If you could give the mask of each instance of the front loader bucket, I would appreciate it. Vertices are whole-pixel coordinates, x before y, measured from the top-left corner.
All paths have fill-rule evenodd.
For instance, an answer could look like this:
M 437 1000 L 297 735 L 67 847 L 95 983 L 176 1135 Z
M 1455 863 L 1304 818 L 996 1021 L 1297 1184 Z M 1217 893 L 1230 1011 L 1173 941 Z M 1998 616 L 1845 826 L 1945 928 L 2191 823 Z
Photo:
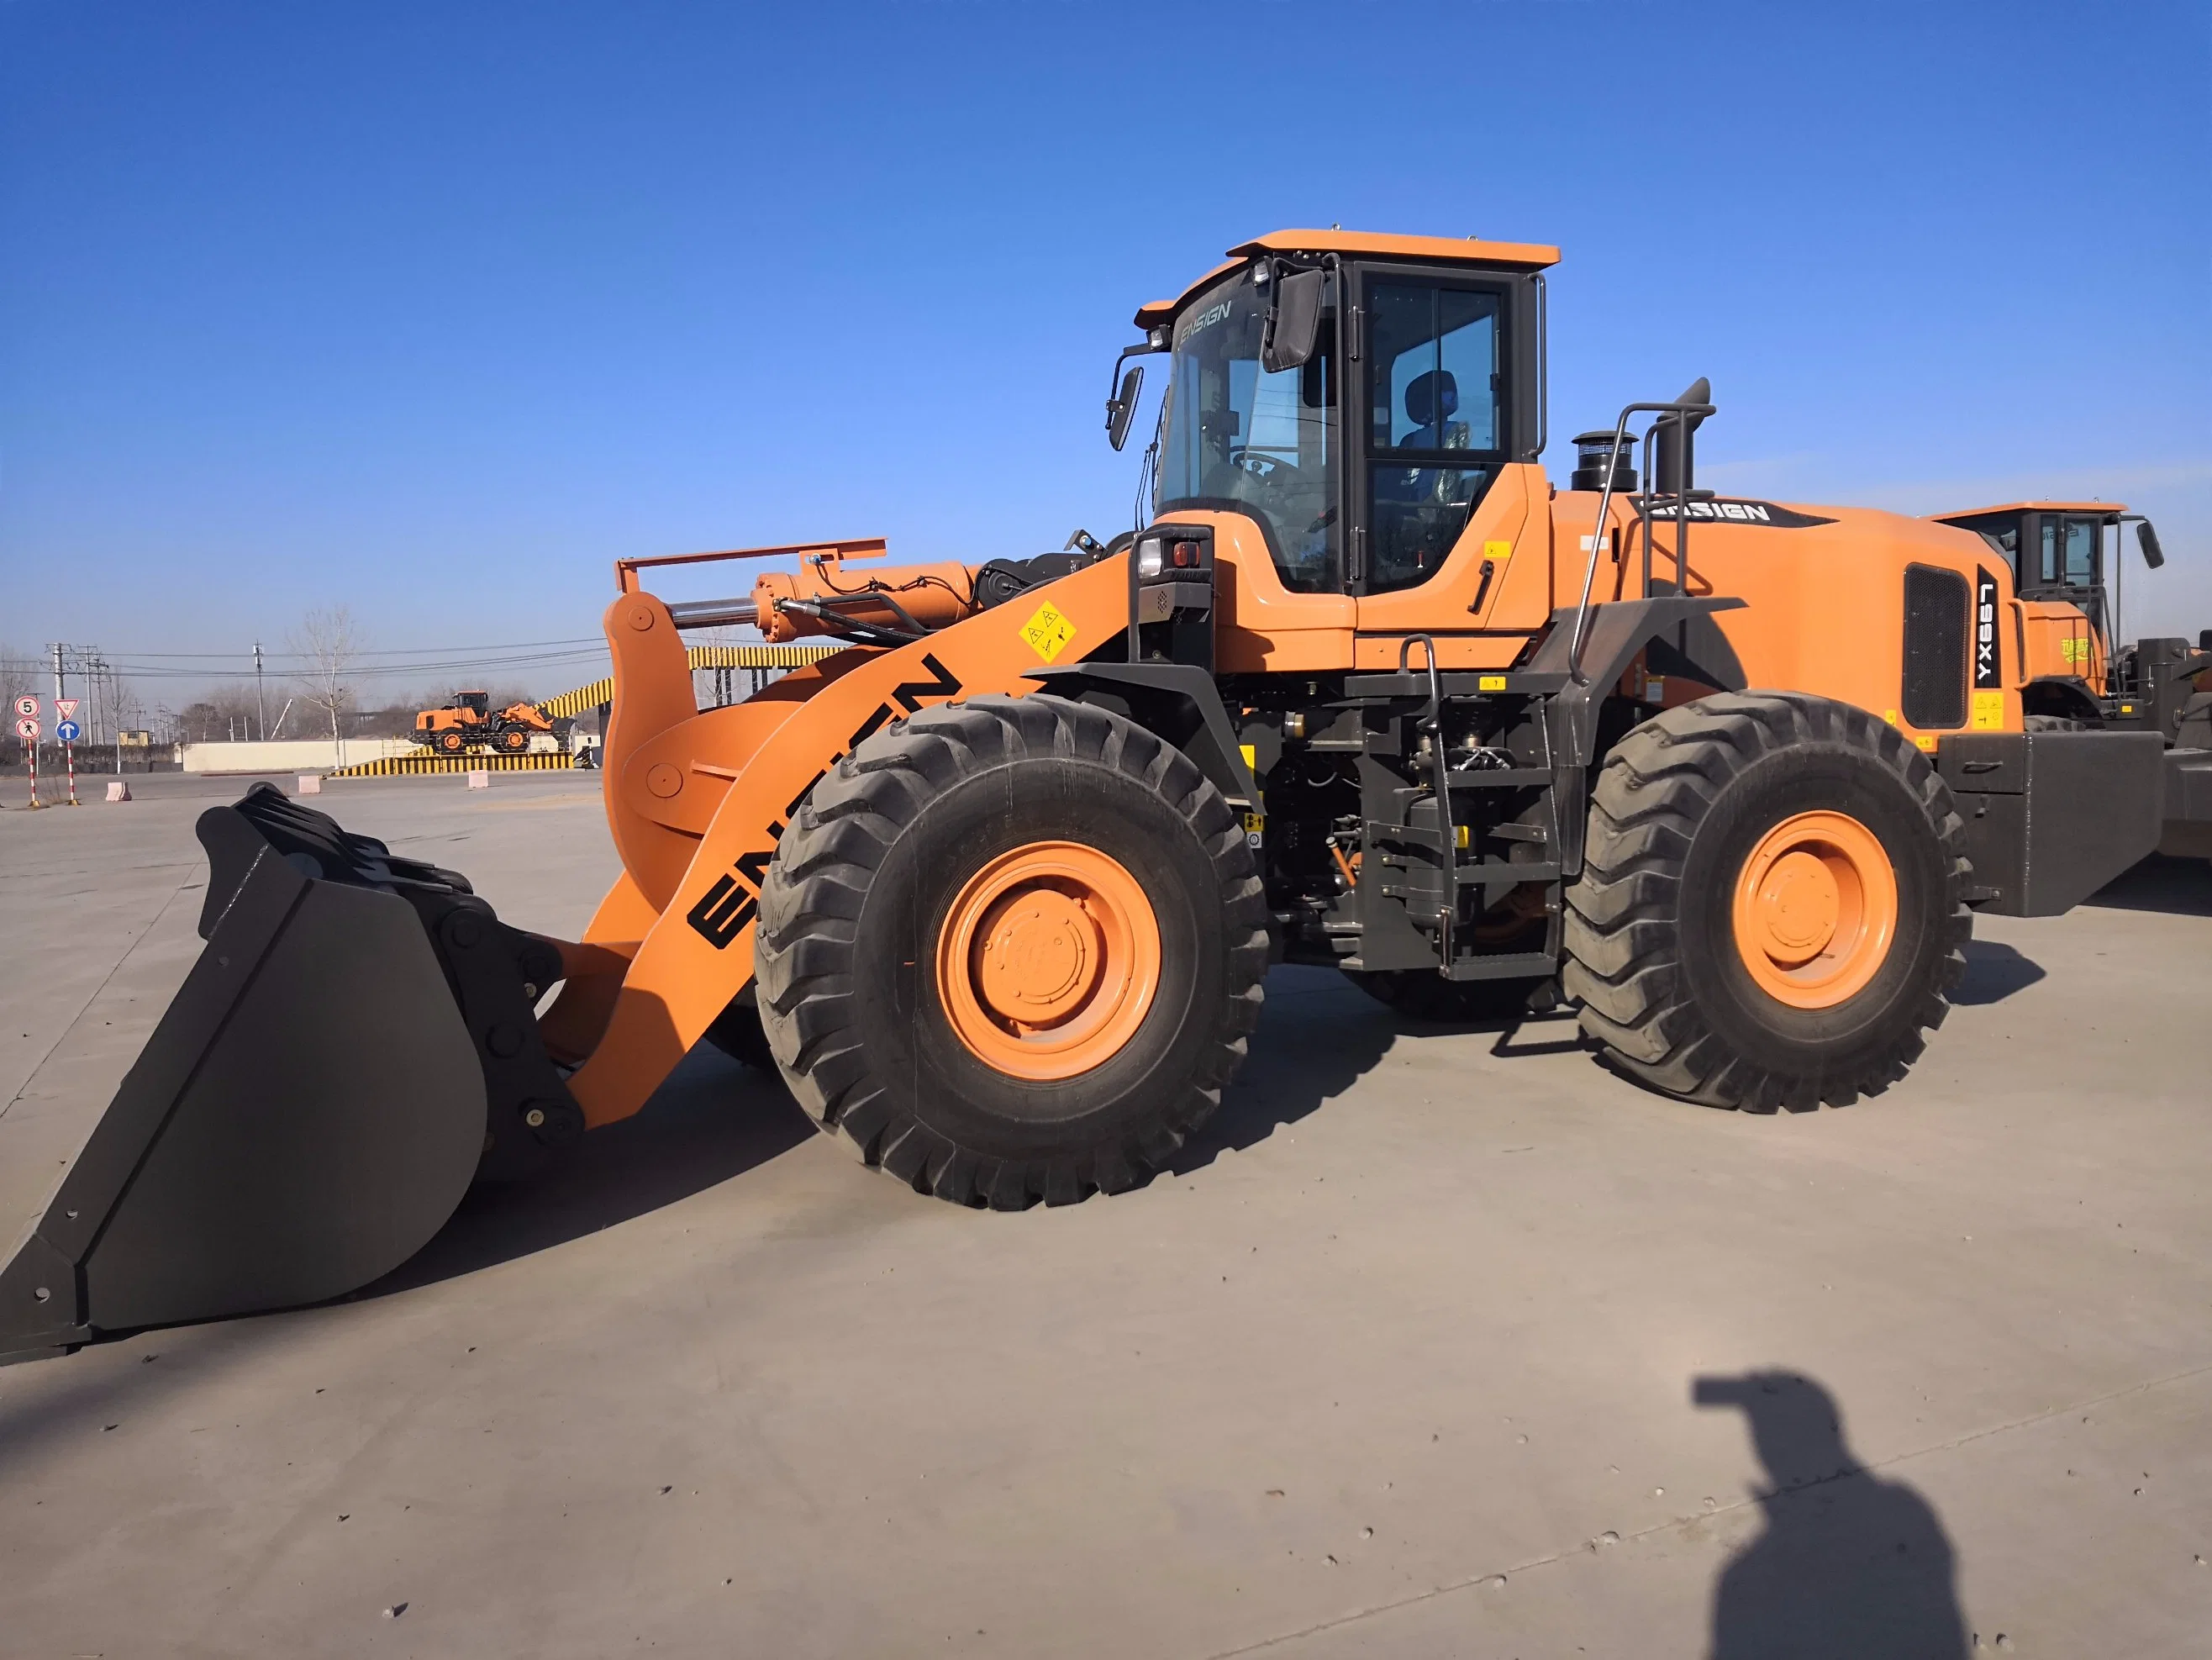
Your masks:
M 311 1303 L 352 1290 L 398 1267 L 438 1231 L 483 1164 L 526 1162 L 535 1147 L 500 1148 L 495 1098 L 518 1125 L 534 1088 L 540 1141 L 574 1134 L 581 1121 L 537 1041 L 530 1003 L 559 971 L 553 947 L 504 927 L 456 875 L 402 859 L 261 784 L 238 804 L 204 813 L 197 828 L 212 866 L 200 933 L 209 942 L 31 1236 L 0 1274 L 0 1359 L 59 1351 L 102 1333 Z

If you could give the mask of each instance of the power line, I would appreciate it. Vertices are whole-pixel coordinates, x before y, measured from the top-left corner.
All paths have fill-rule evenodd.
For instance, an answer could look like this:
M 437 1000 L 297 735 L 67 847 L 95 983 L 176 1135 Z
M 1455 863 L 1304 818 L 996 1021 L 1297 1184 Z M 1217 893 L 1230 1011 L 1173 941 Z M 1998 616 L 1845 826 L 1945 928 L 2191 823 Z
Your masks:
M 362 649 L 355 654 L 363 656 L 519 650 L 544 648 L 605 645 L 604 637 L 596 635 L 547 641 L 391 648 Z M 175 660 L 235 660 L 250 658 L 252 654 L 251 648 L 231 652 L 212 653 L 173 653 L 151 651 L 121 654 L 137 659 Z M 270 657 L 304 657 L 306 654 L 271 652 Z
M 411 675 L 550 666 L 602 661 L 607 657 L 604 646 L 599 649 L 427 659 L 393 663 L 349 666 L 335 672 L 346 678 L 393 678 Z M 202 680 L 249 677 L 254 672 L 251 656 L 235 660 L 240 666 L 228 672 L 208 667 L 139 661 L 120 657 L 108 660 L 115 669 L 143 678 Z M 331 671 L 304 662 L 289 668 L 274 658 L 269 659 L 269 672 L 293 678 L 311 672 L 318 678 Z

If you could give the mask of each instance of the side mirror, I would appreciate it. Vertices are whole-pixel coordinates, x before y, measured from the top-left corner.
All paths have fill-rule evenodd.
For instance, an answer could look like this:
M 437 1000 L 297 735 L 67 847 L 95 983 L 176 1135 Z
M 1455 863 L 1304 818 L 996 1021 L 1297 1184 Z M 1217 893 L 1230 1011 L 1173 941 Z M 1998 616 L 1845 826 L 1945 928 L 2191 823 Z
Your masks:
M 1107 430 L 1111 447 L 1117 452 L 1123 448 L 1136 408 L 1143 377 L 1142 365 L 1130 367 L 1122 377 L 1118 391 L 1107 403 Z
M 1316 350 L 1323 291 L 1324 273 L 1319 270 L 1292 272 L 1277 281 L 1261 356 L 1263 369 L 1271 374 L 1297 368 L 1310 361 Z
M 2154 529 L 2149 521 L 2143 520 L 2137 523 L 2136 538 L 2147 566 L 2154 569 L 2161 568 L 2165 561 L 2163 552 Z

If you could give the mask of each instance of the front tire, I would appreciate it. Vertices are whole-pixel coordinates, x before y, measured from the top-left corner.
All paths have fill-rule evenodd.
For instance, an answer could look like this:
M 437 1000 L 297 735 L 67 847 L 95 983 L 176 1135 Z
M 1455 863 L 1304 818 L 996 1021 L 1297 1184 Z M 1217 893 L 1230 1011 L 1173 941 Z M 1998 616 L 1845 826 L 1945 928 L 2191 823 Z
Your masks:
M 1268 953 L 1263 891 L 1240 826 L 1219 794 L 1181 751 L 1121 716 L 1048 696 L 988 696 L 927 710 L 871 737 L 817 785 L 784 836 L 763 890 L 756 956 L 763 1025 L 793 1093 L 820 1125 L 846 1135 L 865 1159 L 917 1189 L 959 1203 L 1013 1209 L 1127 1189 L 1167 1160 L 1217 1106 L 1257 1018 Z
M 1845 1104 L 1902 1078 L 1947 1012 L 1946 994 L 1960 979 L 1970 930 L 1963 825 L 1929 761 L 1886 723 L 1853 706 L 1793 692 L 1718 695 L 1672 709 L 1632 730 L 1611 752 L 1594 790 L 1583 873 L 1567 892 L 1565 990 L 1582 1002 L 1582 1025 L 1618 1068 L 1666 1092 L 1710 1104 L 1765 1111 Z

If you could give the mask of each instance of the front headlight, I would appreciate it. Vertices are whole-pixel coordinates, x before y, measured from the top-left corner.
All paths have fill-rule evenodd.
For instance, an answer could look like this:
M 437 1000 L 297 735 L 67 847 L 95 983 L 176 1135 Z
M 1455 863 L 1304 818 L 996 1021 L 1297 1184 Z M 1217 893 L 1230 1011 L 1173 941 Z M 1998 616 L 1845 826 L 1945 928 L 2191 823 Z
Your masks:
M 1148 537 L 1139 541 L 1135 547 L 1139 579 L 1149 579 L 1161 575 L 1165 561 L 1164 539 L 1158 537 Z

